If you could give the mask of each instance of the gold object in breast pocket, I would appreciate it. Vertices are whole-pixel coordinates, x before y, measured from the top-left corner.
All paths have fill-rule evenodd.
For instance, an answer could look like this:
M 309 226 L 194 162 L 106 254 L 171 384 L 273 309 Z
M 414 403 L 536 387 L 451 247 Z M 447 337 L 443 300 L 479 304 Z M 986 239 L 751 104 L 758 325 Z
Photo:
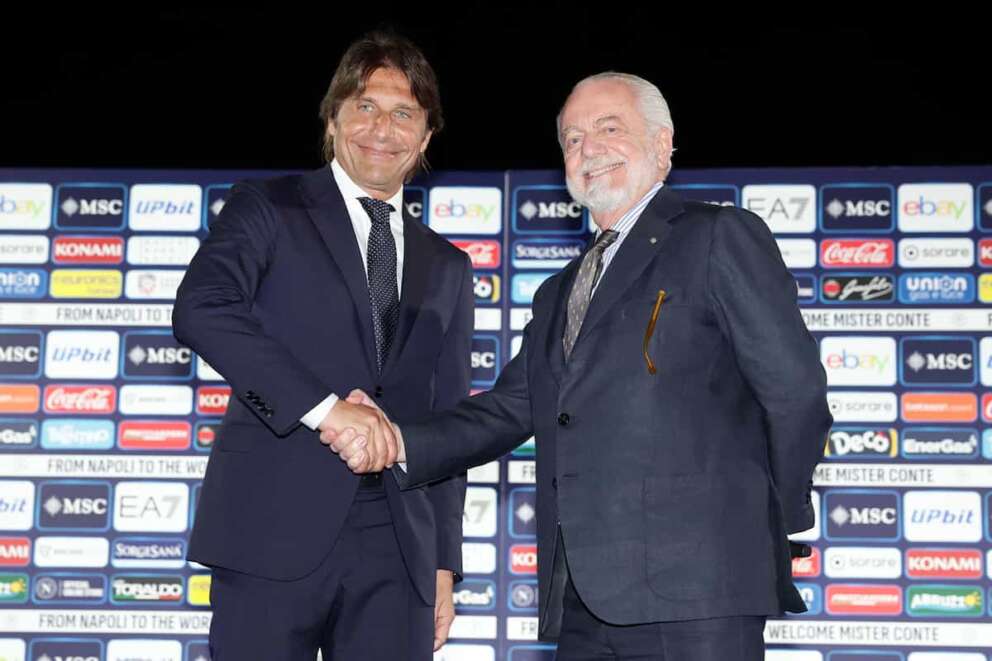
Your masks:
M 650 339 L 653 335 L 660 310 L 666 296 L 666 291 L 662 289 L 658 291 L 657 297 L 652 312 L 646 331 L 643 344 L 643 353 L 649 374 L 656 375 L 656 368 L 648 351 Z

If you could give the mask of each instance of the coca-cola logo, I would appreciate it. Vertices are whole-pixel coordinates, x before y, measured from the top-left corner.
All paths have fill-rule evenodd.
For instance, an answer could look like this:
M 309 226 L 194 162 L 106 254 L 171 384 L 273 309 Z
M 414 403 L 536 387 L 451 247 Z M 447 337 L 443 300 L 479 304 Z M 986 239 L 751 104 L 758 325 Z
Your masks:
M 500 246 L 499 242 L 491 240 L 455 240 L 451 242 L 457 247 L 468 254 L 472 262 L 473 268 L 497 268 L 500 264 Z
M 821 265 L 828 268 L 849 267 L 874 268 L 889 268 L 893 266 L 895 261 L 895 250 L 894 241 L 887 239 L 868 240 L 848 239 L 827 239 L 822 242 L 820 248 Z
M 44 402 L 45 412 L 54 413 L 106 414 L 114 412 L 116 406 L 116 390 L 113 386 L 99 385 L 50 385 L 45 387 Z

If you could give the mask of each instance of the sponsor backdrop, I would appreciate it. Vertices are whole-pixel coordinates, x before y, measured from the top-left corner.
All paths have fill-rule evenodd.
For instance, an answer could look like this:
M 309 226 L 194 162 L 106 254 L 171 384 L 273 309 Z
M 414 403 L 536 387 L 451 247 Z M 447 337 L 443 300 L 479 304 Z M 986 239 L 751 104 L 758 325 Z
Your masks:
M 220 375 L 170 334 L 170 311 L 183 270 L 222 207 L 231 182 L 259 172 L 204 172 L 0 170 L 0 661 L 132 660 L 207 661 L 210 571 L 184 559 L 204 467 L 231 392 Z M 793 564 L 809 613 L 768 623 L 769 661 L 988 661 L 992 635 L 992 167 L 676 171 L 669 183 L 689 198 L 750 209 L 768 223 L 793 274 L 806 323 L 819 341 L 835 420 L 815 479 L 818 527 L 796 537 L 813 545 L 814 555 Z M 476 271 L 476 333 L 471 361 L 475 389 L 486 390 L 518 349 L 534 292 L 542 281 L 580 253 L 589 237 L 589 216 L 569 198 L 556 171 L 439 173 L 406 188 L 406 209 L 471 255 Z M 500 461 L 471 470 L 465 509 L 465 579 L 456 592 L 459 615 L 440 660 L 540 661 L 553 659 L 553 648 L 536 642 L 537 617 L 533 440 Z

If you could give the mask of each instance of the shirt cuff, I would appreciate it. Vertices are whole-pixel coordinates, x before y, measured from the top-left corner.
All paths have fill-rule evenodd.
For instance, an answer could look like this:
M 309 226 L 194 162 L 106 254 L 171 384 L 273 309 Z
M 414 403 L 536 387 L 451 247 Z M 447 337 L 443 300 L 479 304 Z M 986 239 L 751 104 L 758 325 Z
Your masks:
M 405 473 L 407 473 L 407 466 L 406 462 L 397 462 L 397 466 Z
M 332 393 L 326 398 L 314 407 L 300 419 L 302 424 L 313 431 L 317 430 L 320 424 L 339 399 L 337 395 Z

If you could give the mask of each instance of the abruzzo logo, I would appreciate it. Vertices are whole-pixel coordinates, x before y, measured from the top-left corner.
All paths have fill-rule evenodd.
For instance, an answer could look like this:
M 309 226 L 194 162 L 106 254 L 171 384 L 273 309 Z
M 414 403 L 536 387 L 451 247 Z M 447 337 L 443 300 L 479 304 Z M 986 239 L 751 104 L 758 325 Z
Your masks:
M 910 615 L 936 617 L 980 617 L 984 612 L 983 589 L 978 586 L 962 586 L 924 585 L 922 586 L 909 586 L 907 593 L 907 610 Z

